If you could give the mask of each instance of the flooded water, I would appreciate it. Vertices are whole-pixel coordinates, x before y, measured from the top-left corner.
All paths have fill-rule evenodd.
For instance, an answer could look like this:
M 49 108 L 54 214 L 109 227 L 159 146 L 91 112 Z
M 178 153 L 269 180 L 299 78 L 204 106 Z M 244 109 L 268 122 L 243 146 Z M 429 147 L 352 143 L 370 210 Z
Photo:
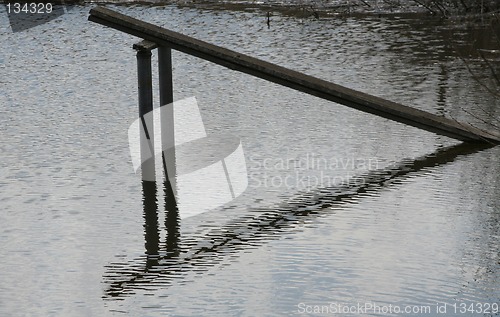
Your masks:
M 140 176 L 134 173 L 129 151 L 128 128 L 137 117 L 136 38 L 87 21 L 90 5 L 75 6 L 54 21 L 12 34 L 6 14 L 0 12 L 0 151 L 2 156 L 0 173 L 0 316 L 256 316 L 323 315 L 360 316 L 422 315 L 437 316 L 498 316 L 500 300 L 500 148 L 472 146 L 360 112 L 245 75 L 178 52 L 173 52 L 174 100 L 195 96 L 207 133 L 226 133 L 241 139 L 248 176 L 248 186 L 241 196 L 218 208 L 180 221 L 168 201 L 162 183 L 142 185 Z M 451 28 L 449 22 L 423 18 L 389 16 L 306 19 L 274 13 L 268 29 L 264 12 L 254 9 L 236 11 L 135 5 L 110 8 L 173 30 L 352 88 L 485 128 L 500 126 L 500 101 L 486 90 L 494 86 L 490 66 L 498 63 L 500 56 L 489 56 L 489 65 L 476 53 L 478 48 L 492 53 L 496 43 L 478 38 L 473 47 L 466 43 L 490 29 Z

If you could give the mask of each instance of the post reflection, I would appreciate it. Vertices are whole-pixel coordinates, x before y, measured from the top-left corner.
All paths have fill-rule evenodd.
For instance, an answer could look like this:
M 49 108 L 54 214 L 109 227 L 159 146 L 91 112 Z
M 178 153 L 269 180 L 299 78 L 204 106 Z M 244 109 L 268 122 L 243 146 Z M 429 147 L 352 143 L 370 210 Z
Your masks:
M 142 194 L 144 224 L 145 254 L 144 256 L 126 263 L 117 263 L 106 266 L 110 273 L 104 276 L 105 281 L 110 284 L 105 293 L 104 298 L 117 298 L 132 294 L 132 289 L 151 282 L 149 277 L 153 275 L 152 271 L 156 271 L 163 261 L 179 256 L 178 243 L 180 237 L 179 224 L 179 214 L 176 201 L 173 192 L 173 188 L 168 180 L 163 183 L 164 196 L 165 222 L 166 239 L 162 248 L 158 212 L 157 187 L 156 182 L 142 180 Z
M 165 247 L 166 251 L 166 258 L 179 256 L 179 251 L 178 244 L 180 236 L 179 224 L 180 218 L 177 203 L 175 198 L 174 189 L 169 180 L 168 179 L 164 181 L 164 208 L 166 212 L 165 221 L 165 226 L 167 235 Z
M 160 237 L 158 223 L 158 206 L 156 197 L 157 193 L 156 182 L 146 181 L 142 180 L 143 202 L 144 228 L 145 246 L 148 263 L 148 266 L 154 265 L 157 261 L 159 253 L 159 249 Z

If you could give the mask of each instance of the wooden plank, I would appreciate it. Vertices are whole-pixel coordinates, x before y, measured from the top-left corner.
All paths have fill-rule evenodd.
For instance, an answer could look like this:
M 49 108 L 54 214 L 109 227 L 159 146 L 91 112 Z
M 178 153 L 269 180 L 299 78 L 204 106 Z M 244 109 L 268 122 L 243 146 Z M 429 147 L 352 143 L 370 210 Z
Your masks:
M 325 99 L 359 110 L 438 134 L 464 141 L 475 142 L 488 142 L 500 145 L 500 133 L 496 131 L 484 131 L 463 123 L 439 116 L 348 88 L 308 75 L 295 71 L 230 50 L 189 37 L 119 13 L 103 7 L 95 7 L 90 12 L 89 20 L 156 43 L 215 63 L 245 73 Z

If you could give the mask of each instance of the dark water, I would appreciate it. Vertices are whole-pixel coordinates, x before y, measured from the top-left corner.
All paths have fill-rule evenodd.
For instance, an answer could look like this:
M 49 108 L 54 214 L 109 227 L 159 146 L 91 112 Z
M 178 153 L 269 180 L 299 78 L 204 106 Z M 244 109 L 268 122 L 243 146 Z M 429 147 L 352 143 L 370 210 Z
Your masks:
M 126 133 L 137 115 L 135 52 L 130 48 L 138 39 L 87 21 L 89 6 L 75 6 L 66 14 L 50 22 L 18 33 L 11 32 L 6 15 L 0 18 L 0 150 L 2 154 L 0 181 L 0 281 L 0 315 L 5 316 L 234 316 L 279 316 L 307 314 L 323 307 L 325 316 L 341 306 L 379 305 L 380 311 L 364 311 L 365 316 L 403 315 L 383 311 L 390 305 L 415 309 L 409 315 L 422 315 L 428 306 L 432 315 L 448 316 L 499 315 L 493 310 L 500 301 L 499 213 L 500 181 L 499 149 L 462 146 L 455 141 L 333 104 L 178 53 L 173 52 L 175 100 L 196 96 L 207 132 L 225 132 L 240 137 L 245 154 L 249 184 L 245 192 L 227 205 L 179 222 L 176 227 L 171 207 L 165 206 L 163 186 L 142 188 L 140 177 L 133 172 Z M 420 18 L 376 17 L 308 20 L 276 14 L 268 29 L 263 12 L 189 9 L 172 6 L 160 7 L 129 6 L 114 8 L 132 16 L 214 43 L 365 92 L 484 127 L 499 126 L 499 102 L 485 87 L 494 87 L 490 70 L 475 49 L 493 50 L 496 44 L 479 36 L 490 29 L 451 28 L 448 22 Z M 461 305 L 474 304 L 476 311 L 460 314 Z M 360 311 L 338 315 L 357 317 Z M 471 38 L 478 39 L 472 48 L 467 44 Z M 487 56 L 494 66 L 499 57 Z M 478 78 L 472 78 L 463 61 Z

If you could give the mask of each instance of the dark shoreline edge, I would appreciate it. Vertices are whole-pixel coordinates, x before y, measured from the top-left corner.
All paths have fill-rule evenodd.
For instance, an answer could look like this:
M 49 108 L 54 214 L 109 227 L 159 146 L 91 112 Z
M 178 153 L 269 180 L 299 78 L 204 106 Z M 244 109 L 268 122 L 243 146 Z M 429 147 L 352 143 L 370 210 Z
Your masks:
M 161 6 L 174 5 L 179 7 L 212 10 L 253 11 L 271 12 L 299 18 L 336 18 L 359 17 L 398 17 L 415 18 L 422 17 L 443 19 L 455 22 L 456 21 L 473 23 L 478 22 L 488 22 L 494 20 L 500 20 L 500 9 L 493 11 L 481 13 L 469 12 L 471 13 L 460 13 L 456 12 L 450 15 L 446 16 L 434 14 L 416 2 L 409 0 L 397 7 L 392 7 L 385 3 L 378 7 L 363 5 L 356 3 L 352 5 L 329 3 L 323 3 L 319 4 L 314 0 L 286 0 L 282 1 L 278 0 L 268 0 L 264 1 L 248 0 L 135 0 L 99 0 L 95 1 L 91 0 L 49 0 L 50 3 L 69 6 L 72 5 L 86 5 L 90 4 L 101 5 L 134 6 L 138 5 L 151 6 Z M 0 0 L 0 4 L 6 4 L 10 2 L 34 2 L 31 0 Z

